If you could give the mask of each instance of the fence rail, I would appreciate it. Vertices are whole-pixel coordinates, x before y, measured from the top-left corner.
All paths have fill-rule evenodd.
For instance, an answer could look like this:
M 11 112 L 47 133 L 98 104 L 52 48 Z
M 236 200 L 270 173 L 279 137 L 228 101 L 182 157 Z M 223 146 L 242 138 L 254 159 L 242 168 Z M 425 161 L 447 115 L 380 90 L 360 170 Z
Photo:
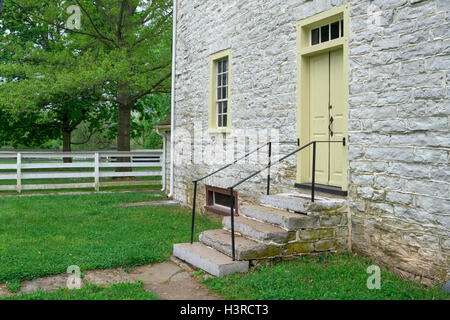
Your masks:
M 165 156 L 163 150 L 146 150 L 142 151 L 122 152 L 113 151 L 83 152 L 48 152 L 44 151 L 32 152 L 0 152 L 0 191 L 11 191 L 61 189 L 94 188 L 97 192 L 102 187 L 152 185 L 162 185 L 162 190 L 165 190 Z M 34 181 L 38 179 L 49 179 L 41 183 L 24 184 L 22 180 Z M 58 179 L 70 179 L 70 182 L 64 181 L 58 184 Z M 126 180 L 117 178 L 131 178 L 134 180 Z M 63 162 L 69 158 L 71 163 Z M 81 179 L 90 181 L 76 181 Z M 150 177 L 161 177 L 154 179 Z

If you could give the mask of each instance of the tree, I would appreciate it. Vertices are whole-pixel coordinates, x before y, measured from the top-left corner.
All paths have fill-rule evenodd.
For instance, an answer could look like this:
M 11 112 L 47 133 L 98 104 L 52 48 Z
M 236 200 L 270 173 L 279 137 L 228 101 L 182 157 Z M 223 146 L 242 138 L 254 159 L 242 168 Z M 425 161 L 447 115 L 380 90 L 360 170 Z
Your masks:
M 22 8 L 13 11 L 12 3 L 8 3 L 0 24 L 0 34 L 4 38 L 0 44 L 0 58 L 3 84 L 0 88 L 0 106 L 4 106 L 0 112 L 0 135 L 2 144 L 35 146 L 60 134 L 63 142 L 63 151 L 70 152 L 72 143 L 71 134 L 82 121 L 89 121 L 91 134 L 100 129 L 102 123 L 110 119 L 106 102 L 101 101 L 103 91 L 97 87 L 77 88 L 64 92 L 53 91 L 52 83 L 58 81 L 58 69 L 68 71 L 73 66 L 78 54 L 70 45 L 60 29 L 31 19 Z M 71 160 L 67 157 L 66 162 Z
M 30 44 L 23 50 L 14 53 L 16 61 L 21 61 L 21 65 L 8 63 L 0 67 L 0 73 L 18 76 L 20 80 L 8 82 L 0 87 L 0 94 L 4 91 L 9 98 L 0 101 L 14 109 L 29 109 L 41 105 L 43 101 L 50 101 L 56 96 L 62 96 L 67 93 L 87 91 L 98 91 L 100 96 L 118 109 L 117 146 L 119 151 L 130 151 L 130 133 L 131 113 L 137 101 L 147 95 L 170 92 L 171 62 L 171 32 L 172 0 L 145 1 L 141 0 L 99 0 L 95 1 L 81 0 L 70 1 L 40 0 L 8 0 L 13 7 L 25 14 L 27 19 L 53 30 L 57 42 L 52 44 L 52 55 L 43 45 Z M 77 5 L 82 15 L 81 29 L 71 29 L 66 26 L 68 15 L 66 11 L 69 4 Z M 22 95 L 18 92 L 39 93 Z
M 7 146 L 12 146 L 13 148 L 26 147 L 36 147 L 40 146 L 49 140 L 58 138 L 60 135 L 60 130 L 56 129 L 55 127 L 49 126 L 46 120 L 41 118 L 41 115 L 36 113 L 23 113 L 13 118 L 9 113 L 1 109 L 0 110 L 0 147 Z
M 162 138 L 156 134 L 155 127 L 161 122 L 170 117 L 170 94 L 165 94 L 163 95 L 148 95 L 138 101 L 135 106 L 138 113 L 134 118 L 133 124 L 134 130 L 132 130 L 132 136 L 134 143 L 141 148 L 150 149 L 158 149 L 162 148 Z

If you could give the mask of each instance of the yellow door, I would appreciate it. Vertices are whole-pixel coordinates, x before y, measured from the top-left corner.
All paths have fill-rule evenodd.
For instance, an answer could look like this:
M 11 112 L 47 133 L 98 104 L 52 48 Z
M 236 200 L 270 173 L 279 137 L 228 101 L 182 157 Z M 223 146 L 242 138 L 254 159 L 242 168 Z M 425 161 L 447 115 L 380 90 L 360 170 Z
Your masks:
M 328 128 L 329 116 L 328 112 L 329 90 L 329 56 L 328 52 L 310 58 L 310 121 L 309 125 L 310 131 L 310 141 L 323 141 L 328 140 L 329 133 Z M 316 147 L 316 183 L 328 184 L 328 168 L 329 164 L 328 153 L 329 155 L 328 145 L 324 143 L 319 143 Z M 312 158 L 312 148 L 310 148 L 310 157 Z M 308 170 L 310 174 L 310 182 L 311 180 L 311 170 Z
M 343 50 L 337 50 L 318 54 L 309 58 L 309 126 L 309 141 L 341 141 L 345 136 L 346 128 L 347 124 L 345 115 L 346 109 L 343 81 Z M 343 183 L 346 159 L 345 155 L 346 149 L 342 143 L 317 143 L 316 148 L 316 183 L 334 186 L 342 187 Z M 310 148 L 309 175 L 309 181 L 311 181 L 312 163 L 312 148 Z
M 330 140 L 335 141 L 342 141 L 345 136 L 346 128 L 347 130 L 346 111 L 346 106 L 344 94 L 343 77 L 343 50 L 338 50 L 330 52 L 330 120 L 332 116 L 333 121 L 330 126 Z M 345 154 L 346 148 L 340 143 L 330 143 L 330 173 L 329 184 L 335 186 L 341 186 L 343 182 L 346 158 Z

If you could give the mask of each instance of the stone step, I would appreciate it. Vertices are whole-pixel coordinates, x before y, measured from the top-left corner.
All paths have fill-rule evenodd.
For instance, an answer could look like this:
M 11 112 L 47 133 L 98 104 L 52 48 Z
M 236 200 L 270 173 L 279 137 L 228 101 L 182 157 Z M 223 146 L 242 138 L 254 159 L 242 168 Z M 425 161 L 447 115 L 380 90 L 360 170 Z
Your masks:
M 240 207 L 240 213 L 247 217 L 279 226 L 289 231 L 293 231 L 301 229 L 308 228 L 320 227 L 319 216 L 317 215 L 306 215 L 298 213 L 294 213 L 286 210 L 276 209 L 274 208 L 256 205 L 246 205 Z
M 279 246 L 263 244 L 249 239 L 237 234 L 235 236 L 235 254 L 237 260 L 251 260 L 271 257 L 281 255 Z M 229 231 L 221 229 L 211 230 L 202 232 L 199 237 L 201 242 L 229 256 L 232 256 L 231 235 Z
M 341 199 L 318 197 L 315 198 L 315 202 L 311 202 L 310 196 L 305 194 L 296 194 L 295 193 L 291 194 L 265 195 L 260 197 L 260 203 L 262 204 L 281 209 L 290 210 L 295 212 L 304 213 L 306 214 L 316 212 L 325 213 L 339 210 L 345 208 L 346 201 L 345 199 Z
M 262 241 L 266 243 L 270 243 L 271 242 L 281 244 L 285 243 L 296 238 L 296 232 L 289 232 L 279 227 L 266 223 L 250 219 L 242 216 L 234 217 L 234 230 L 239 233 L 251 239 Z M 224 228 L 230 230 L 231 230 L 231 217 L 225 217 L 222 222 Z
M 187 243 L 175 244 L 173 250 L 173 255 L 178 258 L 198 268 L 203 270 L 212 275 L 219 277 L 236 273 L 245 273 L 249 271 L 249 261 L 234 261 L 228 256 L 199 242 L 192 243 L 194 244 Z

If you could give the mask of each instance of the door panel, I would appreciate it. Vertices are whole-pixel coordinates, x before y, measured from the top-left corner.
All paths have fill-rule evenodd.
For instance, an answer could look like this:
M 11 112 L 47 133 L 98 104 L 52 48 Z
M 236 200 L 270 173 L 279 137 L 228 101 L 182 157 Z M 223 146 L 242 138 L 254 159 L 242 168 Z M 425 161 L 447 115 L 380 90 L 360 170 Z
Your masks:
M 329 53 L 324 53 L 310 58 L 310 122 L 309 126 L 310 130 L 310 141 L 317 140 L 328 140 L 328 123 L 329 119 L 328 108 L 327 109 L 329 98 Z M 316 183 L 327 184 L 328 182 L 328 171 L 329 167 L 328 160 L 328 145 L 324 143 L 317 144 L 316 157 Z M 312 158 L 312 148 L 310 148 L 310 157 Z M 311 180 L 311 169 L 309 175 Z
M 343 50 L 337 50 L 310 57 L 309 66 L 309 94 L 310 102 L 309 133 L 310 141 L 322 141 L 326 140 L 341 141 L 346 135 L 347 124 L 346 117 L 346 106 L 344 93 L 343 68 Z M 316 148 L 316 183 L 337 186 L 342 186 L 345 173 L 345 156 L 346 148 L 340 143 L 317 143 Z M 311 173 L 312 169 L 312 148 L 310 148 L 310 166 L 307 180 L 312 181 Z M 333 120 L 330 126 L 331 116 Z M 330 131 L 334 134 L 331 136 Z
M 330 115 L 334 120 L 331 126 L 333 134 L 330 140 L 337 141 L 341 141 L 345 136 L 347 123 L 346 122 L 344 89 L 343 82 L 344 77 L 343 68 L 343 51 L 340 50 L 330 52 L 330 106 L 331 104 Z M 341 186 L 343 182 L 345 163 L 345 157 L 344 153 L 346 149 L 341 143 L 330 143 L 330 178 L 329 185 Z

